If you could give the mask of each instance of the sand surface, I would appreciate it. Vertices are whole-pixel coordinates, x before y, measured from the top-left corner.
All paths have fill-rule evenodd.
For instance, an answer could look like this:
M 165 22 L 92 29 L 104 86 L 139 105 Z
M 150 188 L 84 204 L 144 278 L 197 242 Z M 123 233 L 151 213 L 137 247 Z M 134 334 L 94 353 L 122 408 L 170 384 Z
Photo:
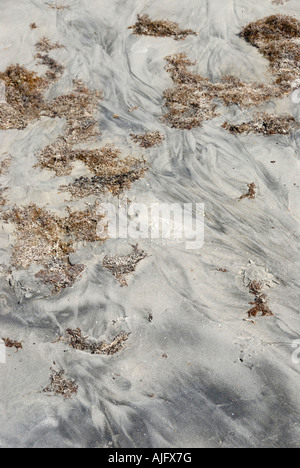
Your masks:
M 50 54 L 66 67 L 63 76 L 48 90 L 49 99 L 70 92 L 73 79 L 81 79 L 89 88 L 103 90 L 104 97 L 99 106 L 99 143 L 115 143 L 125 154 L 144 155 L 150 169 L 124 194 L 133 202 L 149 204 L 154 203 L 205 203 L 205 242 L 201 249 L 187 250 L 184 243 L 160 242 L 142 238 L 138 244 L 148 255 L 127 278 L 128 286 L 123 288 L 102 263 L 105 255 L 127 254 L 132 251 L 130 239 L 109 239 L 102 244 L 79 245 L 71 260 L 86 266 L 82 276 L 72 287 L 53 295 L 35 278 L 36 264 L 27 270 L 14 268 L 8 273 L 14 236 L 12 226 L 3 225 L 0 232 L 0 259 L 2 275 L 0 279 L 0 336 L 22 341 L 23 349 L 6 348 L 6 362 L 0 365 L 0 447 L 299 447 L 300 433 L 299 363 L 292 359 L 293 343 L 300 336 L 299 305 L 299 130 L 287 135 L 232 135 L 220 126 L 226 121 L 244 121 L 239 106 L 220 107 L 220 115 L 191 130 L 174 129 L 161 121 L 164 90 L 172 86 L 164 57 L 184 51 L 196 63 L 196 72 L 214 82 L 229 74 L 246 81 L 271 83 L 267 60 L 237 35 L 242 28 L 253 21 L 278 12 L 300 18 L 299 0 L 292 0 L 277 6 L 269 0 L 152 0 L 63 0 L 57 4 L 71 7 L 58 10 L 39 0 L 0 0 L 0 71 L 17 62 L 41 74 L 43 67 L 36 65 L 34 45 L 43 35 L 66 46 Z M 72 180 L 83 169 L 75 165 L 72 175 L 59 178 L 51 172 L 34 168 L 37 153 L 55 140 L 62 130 L 63 120 L 43 117 L 22 130 L 0 131 L 2 159 L 7 152 L 12 158 L 10 170 L 0 180 L 7 189 L 8 206 L 35 203 L 61 214 L 66 205 L 82 207 L 86 200 L 71 201 L 67 194 L 58 193 L 59 186 Z M 64 342 L 53 343 L 68 328 L 78 328 L 94 339 L 110 342 L 121 332 L 129 333 L 124 348 L 114 355 L 94 355 L 71 348 Z M 199 33 L 182 40 L 134 35 L 128 27 L 134 24 L 138 13 L 146 13 L 155 18 L 172 20 Z M 79 390 L 69 399 L 40 391 L 49 384 L 50 367 L 64 369 L 68 378 L 76 381 Z M 253 297 L 247 287 L 252 280 L 260 281 L 267 292 L 268 304 L 274 315 L 245 320 Z M 259 110 L 277 113 L 290 112 L 299 122 L 300 104 L 288 96 L 261 106 Z M 129 134 L 159 130 L 166 138 L 160 146 L 144 150 L 131 141 Z M 239 199 L 253 181 L 257 188 L 256 199 Z M 35 21 L 38 29 L 28 27 Z

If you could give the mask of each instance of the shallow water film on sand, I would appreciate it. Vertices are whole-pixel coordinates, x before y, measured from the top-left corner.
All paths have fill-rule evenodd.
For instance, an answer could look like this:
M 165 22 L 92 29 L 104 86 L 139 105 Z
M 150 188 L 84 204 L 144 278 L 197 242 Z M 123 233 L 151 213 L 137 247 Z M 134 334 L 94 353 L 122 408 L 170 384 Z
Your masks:
M 0 330 L 0 448 L 108 448 L 299 447 L 300 433 L 299 203 L 300 95 L 300 6 L 298 0 L 187 0 L 183 3 L 178 0 L 62 0 L 55 2 L 32 0 L 0 0 Z

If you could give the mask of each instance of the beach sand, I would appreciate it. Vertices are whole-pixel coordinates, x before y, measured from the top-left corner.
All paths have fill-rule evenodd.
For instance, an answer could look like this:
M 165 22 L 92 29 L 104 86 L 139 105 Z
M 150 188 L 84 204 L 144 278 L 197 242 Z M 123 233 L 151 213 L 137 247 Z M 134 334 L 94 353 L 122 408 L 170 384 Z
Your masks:
M 239 123 L 257 111 L 291 115 L 299 122 L 300 102 L 289 94 L 247 110 L 217 102 L 219 115 L 190 130 L 173 128 L 162 120 L 165 90 L 172 87 L 172 79 L 166 69 L 165 56 L 184 52 L 195 64 L 192 71 L 216 83 L 229 74 L 246 82 L 273 83 L 267 60 L 238 34 L 244 26 L 270 15 L 285 14 L 300 19 L 299 1 L 293 0 L 277 6 L 270 0 L 190 0 L 182 1 L 108 0 L 60 0 L 57 4 L 31 0 L 2 0 L 0 7 L 0 72 L 12 64 L 20 64 L 42 76 L 47 68 L 37 64 L 35 45 L 44 36 L 65 46 L 48 53 L 65 67 L 62 76 L 51 84 L 46 95 L 48 100 L 72 92 L 72 80 L 81 80 L 90 89 L 103 91 L 103 98 L 97 106 L 97 124 L 101 133 L 88 147 L 99 148 L 107 144 L 116 145 L 123 154 L 145 159 L 148 170 L 122 193 L 121 199 L 133 203 L 205 203 L 205 238 L 203 248 L 187 249 L 185 243 L 140 239 L 108 239 L 104 242 L 79 242 L 70 258 L 71 263 L 84 265 L 84 271 L 73 285 L 53 294 L 50 288 L 34 276 L 42 267 L 34 263 L 27 269 L 10 265 L 15 242 L 14 225 L 2 222 L 0 234 L 0 337 L 18 341 L 23 348 L 0 348 L 0 421 L 0 447 L 66 447 L 70 448 L 179 447 L 299 447 L 300 427 L 299 363 L 294 341 L 300 338 L 299 315 L 299 128 L 285 135 L 232 134 L 222 127 L 225 121 Z M 75 162 L 71 173 L 58 177 L 54 172 L 36 167 L 39 153 L 63 133 L 65 119 L 43 115 L 21 130 L 0 130 L 1 159 L 11 158 L 10 167 L 0 178 L 6 200 L 3 210 L 33 203 L 63 217 L 66 207 L 83 211 L 96 197 L 72 200 L 70 194 L 58 190 L 89 171 L 80 160 Z M 169 20 L 197 33 L 183 39 L 134 35 L 130 28 L 139 14 L 147 14 L 152 18 Z M 111 343 L 121 332 L 128 338 L 116 353 L 96 354 L 70 347 L 64 337 L 65 329 L 78 329 L 97 342 Z M 128 255 L 136 242 L 147 255 L 139 261 L 123 286 L 103 263 L 105 256 Z M 64 370 L 66 379 L 77 387 L 69 399 L 44 390 L 50 383 L 51 369 Z M 158 131 L 165 137 L 157 146 L 142 149 L 129 135 Z M 249 316 L 250 303 L 264 295 L 272 315 Z M 255 183 L 255 198 L 239 198 Z M 254 281 L 260 283 L 261 291 L 250 291 Z M 99 201 L 117 200 L 107 194 Z

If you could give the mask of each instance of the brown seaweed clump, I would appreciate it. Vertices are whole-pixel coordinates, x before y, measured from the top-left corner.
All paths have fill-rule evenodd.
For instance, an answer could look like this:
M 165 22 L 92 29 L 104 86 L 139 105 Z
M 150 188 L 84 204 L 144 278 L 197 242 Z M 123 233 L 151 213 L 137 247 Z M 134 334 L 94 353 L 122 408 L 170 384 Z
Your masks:
M 247 134 L 251 133 L 267 135 L 281 134 L 283 135 L 290 134 L 293 128 L 296 124 L 295 118 L 290 115 L 286 115 L 278 116 L 273 114 L 263 113 L 261 114 L 257 114 L 253 120 L 238 125 L 230 124 L 226 122 L 221 126 L 233 134 Z
M 163 116 L 163 120 L 173 127 L 181 129 L 191 129 L 194 127 L 200 127 L 204 121 L 210 120 L 218 116 L 216 99 L 220 100 L 227 106 L 234 105 L 238 105 L 242 108 L 248 108 L 259 105 L 264 102 L 269 100 L 275 96 L 280 96 L 280 90 L 272 86 L 259 83 L 244 83 L 237 78 L 230 76 L 224 77 L 222 81 L 218 83 L 213 83 L 199 75 L 189 71 L 189 67 L 196 64 L 189 60 L 185 54 L 181 53 L 172 56 L 166 57 L 167 65 L 167 71 L 169 72 L 174 83 L 174 87 L 169 89 L 164 92 L 165 104 L 167 111 Z
M 10 156 L 4 159 L 4 160 L 0 162 L 0 176 L 5 175 L 7 172 L 11 164 L 11 158 Z
M 11 261 L 12 267 L 28 269 L 31 264 L 43 265 L 43 269 L 35 275 L 45 283 L 53 286 L 53 292 L 58 292 L 62 289 L 73 285 L 84 269 L 84 265 L 72 265 L 69 260 L 69 255 L 75 251 L 78 242 L 103 242 L 107 237 L 99 237 L 97 233 L 97 225 L 104 216 L 96 214 L 96 208 L 90 208 L 85 211 L 72 212 L 68 209 L 68 216 L 61 218 L 43 208 L 42 209 L 33 204 L 26 207 L 15 207 L 2 213 L 1 218 L 6 222 L 10 222 L 16 226 L 15 237 Z
M 103 260 L 103 264 L 104 268 L 108 269 L 112 272 L 113 276 L 117 279 L 122 287 L 129 285 L 126 279 L 127 275 L 134 272 L 139 262 L 147 257 L 147 255 L 144 251 L 139 249 L 138 245 L 132 246 L 133 250 L 130 254 L 122 256 L 118 255 L 112 256 L 106 256 Z
M 56 49 L 61 49 L 66 47 L 57 42 L 53 43 L 46 37 L 41 38 L 35 45 L 35 47 L 38 52 L 35 57 L 38 61 L 38 63 L 47 67 L 48 69 L 45 74 L 45 78 L 49 81 L 49 85 L 52 82 L 58 81 L 64 73 L 65 67 L 56 60 L 49 56 L 49 52 Z
M 18 340 L 13 340 L 9 338 L 2 338 L 3 341 L 6 347 L 11 348 L 13 348 L 13 346 L 16 350 L 17 353 L 19 350 L 19 349 L 23 349 L 22 342 L 16 341 Z
M 18 65 L 12 65 L 7 68 L 5 72 L 0 72 L 0 79 L 5 85 L 5 96 L 6 102 L 0 104 L 0 130 L 16 129 L 21 130 L 27 127 L 30 122 L 38 119 L 44 105 L 44 100 L 43 95 L 49 84 L 47 80 L 38 76 L 35 72 L 27 70 L 25 67 Z
M 58 43 L 52 44 L 48 38 L 44 37 L 35 45 L 38 52 L 36 56 L 40 63 L 44 65 L 48 68 L 44 76 L 40 77 L 34 71 L 30 71 L 23 66 L 19 65 L 10 65 L 4 72 L 0 72 L 0 80 L 5 84 L 5 102 L 0 104 L 0 130 L 6 130 L 13 129 L 22 130 L 26 128 L 31 122 L 39 119 L 41 115 L 53 116 L 50 111 L 51 105 L 45 99 L 45 93 L 53 82 L 57 81 L 62 75 L 64 71 L 64 67 L 55 60 L 49 56 L 48 52 L 55 49 L 64 47 Z
M 74 379 L 65 379 L 65 370 L 61 369 L 62 370 L 57 371 L 52 368 L 49 369 L 53 372 L 50 376 L 50 384 L 41 391 L 46 393 L 50 393 L 56 395 L 62 395 L 64 398 L 69 399 L 75 394 L 77 394 L 78 386 Z
M 70 9 L 70 6 L 68 5 L 64 5 L 58 4 L 54 2 L 54 3 L 45 2 L 46 5 L 48 5 L 48 7 L 52 9 L 61 10 Z
M 252 281 L 249 286 L 249 292 L 255 296 L 254 302 L 250 302 L 250 304 L 254 306 L 254 307 L 249 310 L 248 313 L 249 318 L 254 317 L 255 317 L 260 313 L 262 317 L 263 316 L 272 316 L 274 315 L 270 309 L 267 304 L 268 300 L 265 294 L 262 293 L 262 286 L 259 282 L 253 281 Z
M 144 148 L 148 148 L 156 146 L 161 145 L 163 141 L 165 138 L 163 134 L 162 134 L 158 131 L 154 131 L 152 132 L 148 132 L 144 134 L 131 134 L 130 136 L 133 141 L 138 144 L 142 147 Z
M 300 21 L 293 17 L 279 14 L 273 15 L 251 23 L 243 29 L 240 35 L 242 37 L 252 45 L 258 48 L 259 52 L 269 61 L 271 73 L 275 76 L 274 84 L 280 87 L 282 94 L 286 94 L 291 91 L 293 81 L 300 78 L 300 49 L 299 45 L 300 31 Z
M 73 89 L 70 94 L 59 96 L 48 103 L 47 110 L 47 115 L 53 118 L 64 118 L 66 121 L 65 133 L 58 141 L 64 140 L 63 141 L 70 145 L 91 141 L 97 136 L 99 135 L 98 127 L 98 123 L 95 117 L 100 101 L 103 99 L 103 94 L 101 91 L 91 90 L 84 85 L 82 81 L 78 80 L 73 80 Z
M 198 34 L 190 29 L 181 29 L 177 23 L 172 21 L 166 20 L 151 20 L 149 16 L 147 14 L 143 15 L 137 15 L 137 22 L 132 26 L 128 29 L 133 29 L 133 33 L 137 35 L 142 35 L 160 37 L 171 37 L 177 40 L 183 40 L 189 35 L 196 35 Z
M 2 176 L 6 174 L 11 164 L 11 157 L 7 157 L 7 158 L 0 162 L 0 176 Z M 4 206 L 6 203 L 5 192 L 7 191 L 8 187 L 0 185 L 0 206 Z
M 49 52 L 52 50 L 64 48 L 64 46 L 57 42 L 56 43 L 52 43 L 49 38 L 45 37 L 44 37 L 38 41 L 35 45 L 35 48 L 40 52 L 48 53 Z
M 67 328 L 64 336 L 60 337 L 57 341 L 64 342 L 74 349 L 80 350 L 89 353 L 93 355 L 111 355 L 115 354 L 124 348 L 125 343 L 128 338 L 128 334 L 124 332 L 119 333 L 110 344 L 104 341 L 98 342 L 90 341 L 88 336 L 83 336 L 80 328 L 74 329 Z
M 92 195 L 99 196 L 110 191 L 113 195 L 118 196 L 126 189 L 130 188 L 132 183 L 139 179 L 143 176 L 146 169 L 146 164 L 144 160 L 139 159 L 129 156 L 122 158 L 120 150 L 112 145 L 107 145 L 100 149 L 90 150 L 74 150 L 70 149 L 68 153 L 65 153 L 64 164 L 60 165 L 60 170 L 58 174 L 57 169 L 58 165 L 54 159 L 57 174 L 61 175 L 62 171 L 71 171 L 72 167 L 72 162 L 79 160 L 85 164 L 93 175 L 91 178 L 82 176 L 67 186 L 62 186 L 60 190 L 68 192 L 75 198 L 83 198 Z
M 252 183 L 248 185 L 248 192 L 242 195 L 239 199 L 240 200 L 247 198 L 250 199 L 254 199 L 256 194 L 256 187 L 255 183 Z

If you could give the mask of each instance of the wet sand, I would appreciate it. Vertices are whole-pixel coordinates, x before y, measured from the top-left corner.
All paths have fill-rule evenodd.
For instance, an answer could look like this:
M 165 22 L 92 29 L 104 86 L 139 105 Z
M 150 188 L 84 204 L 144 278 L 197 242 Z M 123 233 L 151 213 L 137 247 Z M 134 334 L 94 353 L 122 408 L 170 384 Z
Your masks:
M 132 253 L 132 239 L 108 239 L 104 242 L 80 243 L 70 257 L 71 264 L 83 264 L 85 269 L 74 285 L 55 294 L 34 276 L 41 267 L 32 264 L 28 269 L 11 267 L 11 257 L 15 241 L 14 226 L 2 222 L 0 234 L 0 336 L 22 342 L 22 349 L 6 348 L 6 362 L 0 365 L 0 447 L 7 447 L 160 447 L 299 447 L 300 428 L 299 363 L 292 359 L 294 340 L 299 339 L 299 128 L 286 135 L 234 135 L 222 128 L 225 121 L 241 123 L 255 111 L 218 103 L 220 115 L 191 130 L 172 128 L 162 120 L 165 90 L 173 86 L 166 68 L 165 56 L 183 53 L 196 62 L 193 71 L 215 83 L 228 74 L 245 81 L 270 84 L 272 80 L 267 60 L 238 35 L 244 26 L 265 16 L 281 13 L 300 18 L 300 8 L 297 0 L 276 6 L 269 0 L 186 0 L 183 6 L 181 1 L 107 0 L 67 0 L 57 3 L 71 8 L 57 9 L 37 0 L 2 0 L 0 7 L 0 72 L 17 63 L 42 75 L 46 69 L 35 60 L 35 44 L 44 36 L 66 47 L 49 52 L 65 68 L 62 76 L 48 88 L 48 100 L 72 92 L 72 80 L 82 80 L 87 87 L 104 92 L 97 113 L 100 134 L 92 148 L 114 143 L 125 155 L 145 158 L 149 169 L 121 195 L 136 203 L 205 203 L 205 242 L 201 249 L 189 250 L 181 243 L 139 239 L 139 248 L 147 254 L 126 277 L 128 285 L 122 285 L 103 263 L 105 257 Z M 71 173 L 58 178 L 53 172 L 36 168 L 37 154 L 63 134 L 64 119 L 44 116 L 20 130 L 0 130 L 1 160 L 11 156 L 10 168 L 0 177 L 0 184 L 7 189 L 5 209 L 34 203 L 60 216 L 65 215 L 66 206 L 82 211 L 94 198 L 72 200 L 70 194 L 58 192 L 60 187 L 89 172 L 81 162 L 74 163 Z M 180 41 L 167 37 L 136 36 L 130 29 L 140 12 L 154 18 L 174 20 L 183 28 L 198 32 Z M 56 340 L 68 329 L 78 328 L 95 341 L 110 343 L 122 332 L 129 336 L 123 347 L 114 354 L 93 354 Z M 64 370 L 66 378 L 76 382 L 77 391 L 68 398 L 43 391 L 50 383 L 50 367 Z M 299 123 L 300 104 L 288 94 L 280 99 L 271 99 L 255 110 L 276 114 L 290 113 Z M 273 316 L 247 315 L 256 296 L 250 291 L 253 281 L 259 282 Z M 158 131 L 165 137 L 157 147 L 141 148 L 129 135 Z M 255 197 L 239 199 L 255 183 Z M 107 194 L 100 201 L 111 200 Z

